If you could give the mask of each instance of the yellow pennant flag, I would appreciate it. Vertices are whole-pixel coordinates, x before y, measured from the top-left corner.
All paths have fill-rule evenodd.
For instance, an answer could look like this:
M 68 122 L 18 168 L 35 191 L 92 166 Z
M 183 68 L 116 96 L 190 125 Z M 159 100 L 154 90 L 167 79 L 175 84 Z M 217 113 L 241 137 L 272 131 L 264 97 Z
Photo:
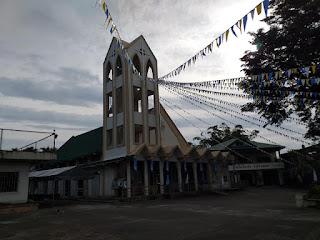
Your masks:
M 106 3 L 104 1 L 102 6 L 104 10 L 105 13 L 106 11 Z
M 261 13 L 262 5 L 261 3 L 256 7 L 258 15 L 262 14 Z
M 226 32 L 226 42 L 228 40 L 229 30 L 229 28 Z
M 219 49 L 218 39 L 216 39 L 216 44 Z
M 293 71 L 295 73 L 297 73 L 297 68 L 294 68 Z
M 112 17 L 110 17 L 108 22 L 107 27 L 107 29 L 109 25 L 112 20 Z
M 242 32 L 241 28 L 242 24 L 242 19 L 240 19 L 239 22 L 240 31 Z
M 117 26 L 114 26 L 111 33 L 113 33 L 115 31 L 116 27 Z
M 306 84 L 309 85 L 310 79 L 306 79 Z
M 279 77 L 283 76 L 282 75 L 282 71 L 279 71 Z
M 316 65 L 312 65 L 314 66 L 311 66 L 312 73 L 315 74 Z

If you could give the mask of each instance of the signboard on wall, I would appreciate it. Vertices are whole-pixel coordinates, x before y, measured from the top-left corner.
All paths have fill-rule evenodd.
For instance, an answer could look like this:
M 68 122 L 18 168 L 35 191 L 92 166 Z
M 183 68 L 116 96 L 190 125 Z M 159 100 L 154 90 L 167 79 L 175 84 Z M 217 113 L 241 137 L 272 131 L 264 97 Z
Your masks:
M 238 164 L 230 165 L 228 166 L 229 170 L 230 171 L 234 171 L 251 170 L 256 170 L 279 169 L 283 169 L 284 167 L 284 163 L 282 162 L 275 162 L 271 163 L 256 163 L 242 164 Z

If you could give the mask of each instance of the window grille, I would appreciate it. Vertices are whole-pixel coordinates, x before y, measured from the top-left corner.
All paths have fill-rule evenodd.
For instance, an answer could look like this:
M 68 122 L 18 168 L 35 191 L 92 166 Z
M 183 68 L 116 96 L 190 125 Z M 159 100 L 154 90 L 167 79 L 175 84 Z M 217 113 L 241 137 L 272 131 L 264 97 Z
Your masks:
M 18 184 L 19 172 L 0 172 L 0 193 L 3 192 L 17 192 L 18 190 Z

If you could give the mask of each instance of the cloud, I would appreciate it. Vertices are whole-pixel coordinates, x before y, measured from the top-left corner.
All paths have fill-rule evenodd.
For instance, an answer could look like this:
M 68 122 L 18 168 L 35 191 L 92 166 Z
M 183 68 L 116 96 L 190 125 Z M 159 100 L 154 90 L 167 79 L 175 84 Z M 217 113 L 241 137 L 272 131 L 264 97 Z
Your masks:
M 75 114 L 61 113 L 49 111 L 37 111 L 30 108 L 25 107 L 23 108 L 0 105 L 0 120 L 4 121 L 8 121 L 15 122 L 18 126 L 23 124 L 30 125 L 30 123 L 47 124 L 53 125 L 56 124 L 61 124 L 70 125 L 71 128 L 74 128 L 76 126 L 93 128 L 97 127 L 102 126 L 102 114 L 92 115 Z
M 19 78 L 15 79 L 4 77 L 0 77 L 0 84 L 1 86 L 0 91 L 3 96 L 30 98 L 30 99 L 48 101 L 58 104 L 64 105 L 87 106 L 91 106 L 94 104 L 102 104 L 102 86 L 97 75 L 93 75 L 88 71 L 80 69 L 68 68 L 61 68 L 54 72 L 53 72 L 50 80 L 43 81 L 39 79 Z M 38 58 L 37 56 L 31 57 L 32 58 Z

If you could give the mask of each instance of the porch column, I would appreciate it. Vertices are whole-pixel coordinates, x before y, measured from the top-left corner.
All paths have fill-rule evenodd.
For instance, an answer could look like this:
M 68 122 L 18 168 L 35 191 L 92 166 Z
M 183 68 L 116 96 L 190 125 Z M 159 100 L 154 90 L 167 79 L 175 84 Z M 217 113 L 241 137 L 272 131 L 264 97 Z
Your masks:
M 198 191 L 198 183 L 197 168 L 197 163 L 195 162 L 193 162 L 193 171 L 194 179 L 195 191 Z
M 282 170 L 277 170 L 279 179 L 279 184 L 281 187 L 284 183 L 283 173 Z
M 131 196 L 131 166 L 130 161 L 131 163 L 130 159 L 127 163 L 127 181 L 126 185 L 127 189 L 127 197 L 130 198 Z
M 177 173 L 178 179 L 178 186 L 179 192 L 182 192 L 182 179 L 181 168 L 181 164 L 179 160 L 176 162 Z
M 160 194 L 164 194 L 164 181 L 163 166 L 163 162 L 161 159 L 159 162 L 159 166 L 160 182 Z
M 147 195 L 148 197 L 149 193 L 149 179 L 148 175 L 149 177 L 148 170 L 148 161 L 146 160 L 144 160 L 144 183 L 145 195 Z
M 210 190 L 213 189 L 213 185 L 212 174 L 212 165 L 209 160 L 207 164 L 208 178 L 208 185 Z
M 257 176 L 257 186 L 261 186 L 264 185 L 263 175 L 262 170 L 258 170 L 257 172 L 256 170 Z

